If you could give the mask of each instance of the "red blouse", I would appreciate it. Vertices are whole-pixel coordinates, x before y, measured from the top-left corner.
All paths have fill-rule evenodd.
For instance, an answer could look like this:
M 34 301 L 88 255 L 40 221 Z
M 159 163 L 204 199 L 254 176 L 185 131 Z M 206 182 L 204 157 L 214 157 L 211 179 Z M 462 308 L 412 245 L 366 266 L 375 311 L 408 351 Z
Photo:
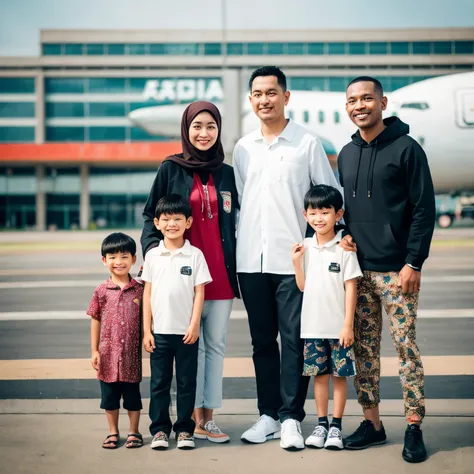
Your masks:
M 141 381 L 142 374 L 141 367 L 141 302 L 143 294 L 143 286 L 134 279 L 122 289 L 109 279 L 97 287 L 94 292 L 87 311 L 88 315 L 101 322 L 99 347 L 100 361 L 97 378 L 105 382 L 123 382 L 136 383 Z
M 193 222 L 191 227 L 187 232 L 187 237 L 192 245 L 200 249 L 203 253 L 209 268 L 213 281 L 205 287 L 205 300 L 225 300 L 234 298 L 234 294 L 228 278 L 224 257 L 219 226 L 218 207 L 217 193 L 212 175 L 209 175 L 209 179 L 207 185 L 203 185 L 199 175 L 195 173 L 193 187 L 190 194 L 190 204 L 192 212 Z

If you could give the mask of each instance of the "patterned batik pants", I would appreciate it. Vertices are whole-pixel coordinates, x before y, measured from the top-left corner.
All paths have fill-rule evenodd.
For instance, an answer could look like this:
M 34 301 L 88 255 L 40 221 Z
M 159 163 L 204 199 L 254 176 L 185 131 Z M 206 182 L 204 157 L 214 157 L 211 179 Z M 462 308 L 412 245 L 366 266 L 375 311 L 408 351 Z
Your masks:
M 421 423 L 425 413 L 424 390 L 424 371 L 419 351 L 416 342 L 416 323 L 419 292 L 409 295 L 403 295 L 398 285 L 398 272 L 391 272 L 383 273 L 371 271 L 365 271 L 358 283 L 358 296 L 355 319 L 355 341 L 354 345 L 357 373 L 354 383 L 358 396 L 359 404 L 365 409 L 377 407 L 380 401 L 379 387 L 380 377 L 380 349 L 382 330 L 382 304 L 388 316 L 390 333 L 399 357 L 399 372 L 403 394 L 406 420 L 410 423 Z

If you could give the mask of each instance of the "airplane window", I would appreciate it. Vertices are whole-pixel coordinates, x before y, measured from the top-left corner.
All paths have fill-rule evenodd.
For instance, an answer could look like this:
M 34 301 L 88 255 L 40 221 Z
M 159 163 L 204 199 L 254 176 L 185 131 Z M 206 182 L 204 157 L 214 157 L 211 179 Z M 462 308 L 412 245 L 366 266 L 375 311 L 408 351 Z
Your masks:
M 340 115 L 338 111 L 335 111 L 334 114 L 334 121 L 335 123 L 339 123 L 340 121 Z
M 408 108 L 412 109 L 425 110 L 429 108 L 429 106 L 427 103 L 421 102 L 417 102 L 419 103 L 405 103 L 400 106 L 402 108 Z
M 324 111 L 319 111 L 318 113 L 318 117 L 319 123 L 324 123 Z
M 294 114 L 292 110 L 289 110 L 288 113 L 288 117 L 293 120 L 294 118 Z
M 418 141 L 421 146 L 423 147 L 425 143 L 425 138 L 423 136 L 419 136 L 421 137 L 418 137 Z
M 309 123 L 309 113 L 308 111 L 304 111 L 303 115 L 303 119 L 305 123 Z

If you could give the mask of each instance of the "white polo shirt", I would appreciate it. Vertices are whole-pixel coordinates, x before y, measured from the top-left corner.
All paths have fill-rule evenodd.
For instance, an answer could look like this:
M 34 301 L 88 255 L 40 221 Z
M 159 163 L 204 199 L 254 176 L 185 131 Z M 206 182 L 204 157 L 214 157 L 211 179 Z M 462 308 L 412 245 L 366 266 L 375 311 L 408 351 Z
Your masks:
M 320 141 L 314 133 L 290 120 L 287 126 L 271 144 L 265 142 L 260 129 L 242 138 L 235 146 L 233 157 L 233 165 L 241 210 L 237 232 L 237 271 L 248 273 L 260 272 L 289 275 L 294 273 L 291 257 L 291 249 L 295 242 L 302 242 L 306 229 L 306 222 L 302 214 L 305 194 L 314 184 L 326 184 L 341 189 L 330 166 L 328 159 Z
M 345 293 L 344 282 L 348 280 L 362 276 L 356 253 L 343 250 L 338 244 L 342 238 L 342 231 L 340 231 L 333 240 L 321 246 L 317 243 L 316 234 L 311 238 L 306 238 L 304 242 L 305 252 L 304 256 L 305 284 L 301 317 L 301 338 L 339 339 L 340 333 L 344 326 L 345 312 Z
M 193 246 L 186 240 L 182 248 L 172 252 L 166 249 L 163 239 L 158 246 L 147 252 L 145 259 L 142 277 L 144 281 L 152 283 L 151 301 L 153 320 L 153 331 L 157 334 L 171 334 L 184 335 L 188 329 L 192 316 L 193 302 L 195 293 L 194 289 L 197 285 L 210 283 L 212 279 L 203 254 L 199 249 Z

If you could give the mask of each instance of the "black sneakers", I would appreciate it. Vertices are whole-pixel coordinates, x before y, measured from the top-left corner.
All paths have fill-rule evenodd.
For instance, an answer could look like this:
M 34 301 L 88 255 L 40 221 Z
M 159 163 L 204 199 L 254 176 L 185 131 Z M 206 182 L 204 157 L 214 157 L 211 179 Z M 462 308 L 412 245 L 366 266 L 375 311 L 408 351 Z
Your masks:
M 405 432 L 404 447 L 403 446 L 402 456 L 404 460 L 408 462 L 413 463 L 423 462 L 427 458 L 427 454 L 424 443 L 423 438 L 422 432 L 419 426 L 414 424 L 410 424 L 407 428 Z
M 372 422 L 368 420 L 364 420 L 355 432 L 344 440 L 345 448 L 349 450 L 361 450 L 373 445 L 385 444 L 386 440 L 386 436 L 384 428 L 382 424 L 380 430 L 376 430 Z

